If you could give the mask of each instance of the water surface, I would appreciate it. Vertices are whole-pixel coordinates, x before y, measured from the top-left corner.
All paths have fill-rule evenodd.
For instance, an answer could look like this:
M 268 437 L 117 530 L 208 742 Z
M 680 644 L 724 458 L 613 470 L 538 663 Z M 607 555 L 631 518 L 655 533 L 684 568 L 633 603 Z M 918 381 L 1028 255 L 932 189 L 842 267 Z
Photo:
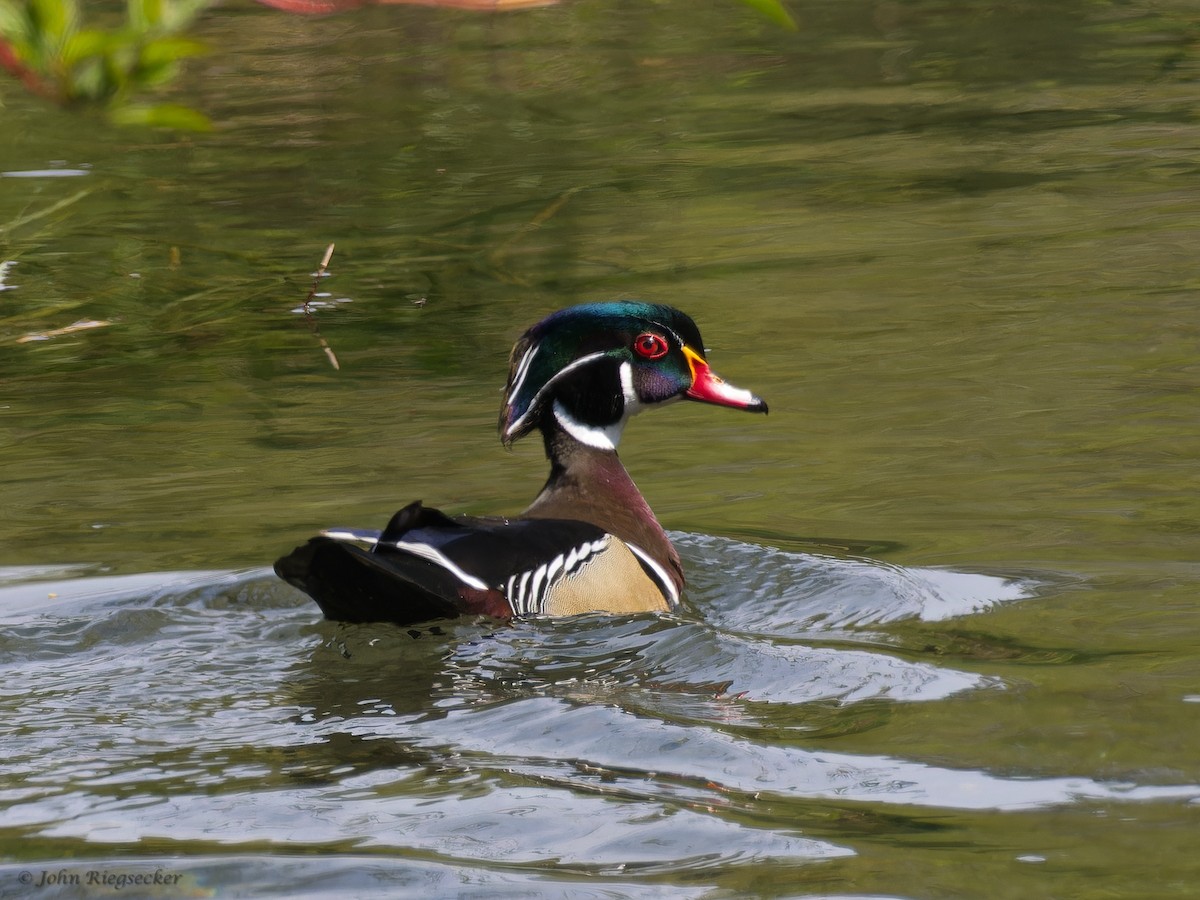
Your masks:
M 793 3 L 801 30 L 783 33 L 735 3 L 581 3 L 500 18 L 397 7 L 313 21 L 250 6 L 223 9 L 203 22 L 216 52 L 190 70 L 175 98 L 206 108 L 220 126 L 212 137 L 113 130 L 81 113 L 49 110 L 5 85 L 0 138 L 0 655 L 5 763 L 0 781 L 0 896 L 95 896 L 86 874 L 170 874 L 178 896 L 885 896 L 890 897 L 1193 896 L 1200 879 L 1194 848 L 1200 811 L 1196 424 L 1198 227 L 1195 14 L 1188 5 Z M 266 567 L 319 526 L 378 526 L 410 499 L 470 513 L 519 511 L 545 478 L 536 441 L 503 452 L 493 430 L 510 344 L 523 327 L 563 304 L 616 297 L 675 303 L 698 319 L 716 370 L 771 402 L 767 419 L 683 403 L 632 422 L 621 455 L 686 558 L 690 592 L 677 615 L 511 623 L 455 621 L 413 629 L 329 624 Z M 327 243 L 337 243 L 315 322 L 342 365 L 333 370 L 300 307 Z M 164 887 L 125 885 L 122 896 L 162 896 Z

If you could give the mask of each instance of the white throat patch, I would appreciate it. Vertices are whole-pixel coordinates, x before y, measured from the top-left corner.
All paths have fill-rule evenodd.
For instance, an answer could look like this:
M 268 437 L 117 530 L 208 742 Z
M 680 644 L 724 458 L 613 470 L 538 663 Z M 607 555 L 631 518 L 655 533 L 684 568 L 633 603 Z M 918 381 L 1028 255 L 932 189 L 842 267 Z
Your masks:
M 623 416 L 619 421 L 607 426 L 593 426 L 582 423 L 573 417 L 557 399 L 553 405 L 554 417 L 565 432 L 579 442 L 597 449 L 615 451 L 620 440 L 627 417 Z

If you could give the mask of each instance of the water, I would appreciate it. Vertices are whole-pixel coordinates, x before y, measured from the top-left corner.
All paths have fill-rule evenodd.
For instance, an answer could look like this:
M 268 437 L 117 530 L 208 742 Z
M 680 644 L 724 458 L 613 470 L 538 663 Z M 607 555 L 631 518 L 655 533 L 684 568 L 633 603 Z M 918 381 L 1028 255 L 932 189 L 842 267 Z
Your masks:
M 0 648 L 4 765 L 0 770 L 0 896 L 96 896 L 122 875 L 121 896 L 1192 897 L 1200 882 L 1194 851 L 1200 806 L 1196 457 L 1197 230 L 1194 12 L 1186 5 L 794 4 L 802 30 L 784 34 L 736 4 L 579 4 L 500 18 L 396 8 L 312 21 L 257 8 L 224 9 L 204 21 L 217 52 L 189 71 L 176 99 L 205 107 L 221 128 L 198 139 L 117 130 L 5 90 L 0 146 Z M 266 566 L 323 525 L 378 526 L 412 498 L 473 514 L 520 510 L 545 478 L 536 441 L 503 452 L 493 430 L 509 345 L 524 326 L 567 302 L 632 296 L 679 305 L 699 321 L 715 368 L 771 403 L 769 418 L 683 404 L 630 424 L 621 456 L 684 554 L 690 592 L 679 614 L 512 623 L 456 621 L 414 629 L 329 624 Z M 300 307 L 327 243 L 337 243 L 315 322 L 342 365 L 333 370 Z

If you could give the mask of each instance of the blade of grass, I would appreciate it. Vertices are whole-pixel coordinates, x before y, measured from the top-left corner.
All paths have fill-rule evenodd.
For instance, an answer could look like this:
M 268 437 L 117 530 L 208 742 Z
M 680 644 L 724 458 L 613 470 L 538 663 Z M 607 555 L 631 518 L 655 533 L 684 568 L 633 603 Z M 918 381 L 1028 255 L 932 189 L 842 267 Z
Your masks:
M 36 212 L 20 215 L 5 225 L 0 226 L 0 234 L 8 234 L 18 228 L 55 213 L 81 200 L 92 192 L 92 188 L 86 188 L 69 197 L 65 198 L 50 206 Z

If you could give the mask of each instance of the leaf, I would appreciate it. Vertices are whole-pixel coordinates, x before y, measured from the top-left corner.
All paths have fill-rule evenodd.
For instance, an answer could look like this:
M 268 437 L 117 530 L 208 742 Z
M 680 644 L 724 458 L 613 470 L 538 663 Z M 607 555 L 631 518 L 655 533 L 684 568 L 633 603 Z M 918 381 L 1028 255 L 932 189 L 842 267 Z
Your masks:
M 159 65 L 167 63 L 173 63 L 180 59 L 203 55 L 209 52 L 209 46 L 200 40 L 184 37 L 171 36 L 155 38 L 143 45 L 140 54 L 142 65 Z
M 108 69 L 101 58 L 91 56 L 78 63 L 75 67 L 69 82 L 61 85 L 60 89 L 71 101 L 91 101 L 111 96 L 118 88 L 112 82 Z
M 130 72 L 130 83 L 137 90 L 152 88 L 170 82 L 178 72 L 178 65 L 171 61 L 149 63 L 141 62 Z
M 144 33 L 159 26 L 163 17 L 164 0 L 127 0 L 127 11 L 129 23 L 136 31 Z
M 79 15 L 77 0 L 28 0 L 28 12 L 35 31 L 56 42 L 64 40 L 75 30 Z
M 741 0 L 744 4 L 754 9 L 767 18 L 779 25 L 789 30 L 798 30 L 797 24 L 780 0 Z
M 13 45 L 28 45 L 30 22 L 23 9 L 11 0 L 0 0 L 0 38 Z
M 68 68 L 89 57 L 101 55 L 109 49 L 114 43 L 114 38 L 107 33 L 96 29 L 82 29 L 71 35 L 63 44 L 60 54 L 60 59 L 63 65 Z
M 114 123 L 122 125 L 135 125 L 168 128 L 182 131 L 205 132 L 212 130 L 212 122 L 207 116 L 197 110 L 177 104 L 165 103 L 154 105 L 121 105 L 112 108 L 109 113 L 110 118 Z

